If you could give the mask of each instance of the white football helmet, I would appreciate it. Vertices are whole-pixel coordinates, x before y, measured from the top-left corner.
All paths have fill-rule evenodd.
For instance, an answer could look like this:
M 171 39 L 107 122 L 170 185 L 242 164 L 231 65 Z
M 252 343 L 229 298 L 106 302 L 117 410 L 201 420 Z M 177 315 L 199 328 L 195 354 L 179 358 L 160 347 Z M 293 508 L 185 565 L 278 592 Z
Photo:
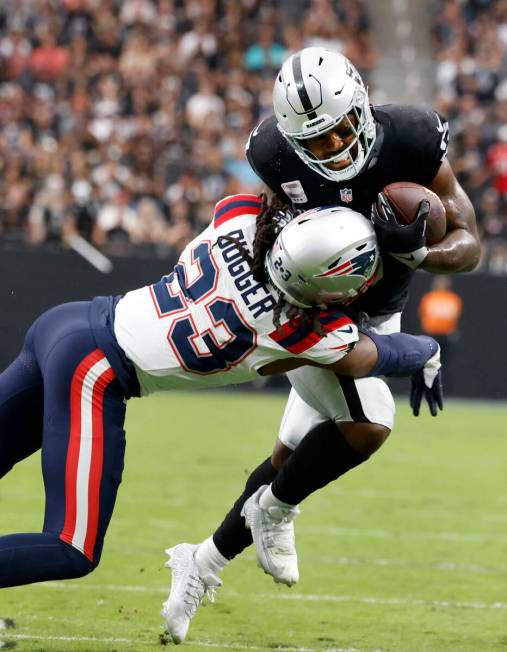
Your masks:
M 284 63 L 276 79 L 273 92 L 273 106 L 279 129 L 306 165 L 325 178 L 339 182 L 353 178 L 360 172 L 366 162 L 376 140 L 376 128 L 369 102 L 367 90 L 359 74 L 351 62 L 344 56 L 321 47 L 308 47 L 289 57 Z M 323 134 L 343 120 L 347 122 L 355 136 L 351 144 L 337 155 L 324 159 L 318 159 L 305 145 L 305 140 Z M 350 155 L 351 163 L 340 170 L 330 170 L 326 164 L 346 160 Z M 355 114 L 356 125 L 348 118 Z
M 266 256 L 265 267 L 269 282 L 283 299 L 301 308 L 324 307 L 334 303 L 349 303 L 381 277 L 382 273 L 376 235 L 372 223 L 361 214 L 345 207 L 328 206 L 311 209 L 294 218 L 280 233 Z

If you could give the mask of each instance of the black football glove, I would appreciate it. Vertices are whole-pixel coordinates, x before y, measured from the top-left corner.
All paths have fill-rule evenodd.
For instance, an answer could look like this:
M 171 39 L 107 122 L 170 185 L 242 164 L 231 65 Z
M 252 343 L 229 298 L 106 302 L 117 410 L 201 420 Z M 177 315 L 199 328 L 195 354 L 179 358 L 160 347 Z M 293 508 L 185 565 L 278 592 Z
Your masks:
M 426 228 L 426 221 L 430 211 L 430 203 L 426 199 L 420 202 L 416 216 L 413 222 L 409 224 L 402 224 L 397 220 L 394 212 L 385 194 L 380 191 L 376 202 L 372 205 L 371 220 L 374 226 L 380 246 L 392 256 L 402 263 L 413 269 L 417 268 L 424 260 L 428 253 L 425 236 Z
M 412 376 L 411 382 L 410 403 L 414 416 L 418 416 L 420 411 L 421 402 L 424 395 L 432 416 L 437 416 L 437 408 L 443 409 L 443 396 L 442 373 L 440 358 L 440 346 L 437 351 L 426 363 L 422 369 Z

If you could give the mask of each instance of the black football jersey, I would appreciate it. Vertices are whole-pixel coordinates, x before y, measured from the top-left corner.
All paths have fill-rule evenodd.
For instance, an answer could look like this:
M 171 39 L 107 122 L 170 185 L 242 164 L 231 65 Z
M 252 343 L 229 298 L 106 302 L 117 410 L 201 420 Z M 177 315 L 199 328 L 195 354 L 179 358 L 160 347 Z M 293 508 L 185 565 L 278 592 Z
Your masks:
M 446 120 L 427 107 L 390 104 L 372 108 L 377 127 L 377 140 L 367 163 L 359 175 L 344 182 L 331 181 L 316 173 L 302 161 L 277 128 L 276 118 L 272 116 L 264 120 L 252 131 L 247 147 L 247 157 L 252 167 L 265 184 L 283 201 L 303 210 L 322 205 L 344 205 L 369 217 L 372 204 L 381 190 L 391 182 L 408 181 L 428 186 L 434 178 L 447 151 L 448 137 L 448 126 Z M 401 311 L 406 303 L 409 282 L 414 271 L 383 252 L 384 274 L 380 281 L 354 302 L 354 307 L 372 316 Z

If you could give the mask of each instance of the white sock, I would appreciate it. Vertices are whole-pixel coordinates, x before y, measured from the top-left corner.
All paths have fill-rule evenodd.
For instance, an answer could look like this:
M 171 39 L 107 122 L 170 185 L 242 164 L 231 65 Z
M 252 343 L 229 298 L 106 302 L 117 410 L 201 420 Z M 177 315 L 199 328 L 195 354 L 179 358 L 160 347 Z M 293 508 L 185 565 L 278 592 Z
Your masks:
M 210 573 L 217 575 L 222 571 L 229 562 L 219 551 L 214 543 L 212 535 L 200 544 L 195 555 L 195 560 L 200 571 L 204 574 Z
M 278 499 L 273 493 L 271 489 L 271 483 L 267 488 L 261 495 L 259 499 L 259 504 L 262 509 L 267 510 L 271 507 L 276 507 L 286 509 L 290 509 L 296 506 L 284 502 Z

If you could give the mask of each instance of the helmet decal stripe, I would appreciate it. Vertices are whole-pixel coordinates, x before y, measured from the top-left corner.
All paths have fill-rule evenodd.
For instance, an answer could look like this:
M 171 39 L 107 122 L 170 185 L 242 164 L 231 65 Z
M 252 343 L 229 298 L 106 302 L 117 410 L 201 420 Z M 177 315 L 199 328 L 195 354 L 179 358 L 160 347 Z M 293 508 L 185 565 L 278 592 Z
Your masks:
M 303 79 L 301 67 L 301 52 L 300 52 L 293 56 L 292 65 L 292 69 L 298 93 L 300 99 L 304 110 L 307 114 L 309 121 L 318 117 L 311 102 Z

